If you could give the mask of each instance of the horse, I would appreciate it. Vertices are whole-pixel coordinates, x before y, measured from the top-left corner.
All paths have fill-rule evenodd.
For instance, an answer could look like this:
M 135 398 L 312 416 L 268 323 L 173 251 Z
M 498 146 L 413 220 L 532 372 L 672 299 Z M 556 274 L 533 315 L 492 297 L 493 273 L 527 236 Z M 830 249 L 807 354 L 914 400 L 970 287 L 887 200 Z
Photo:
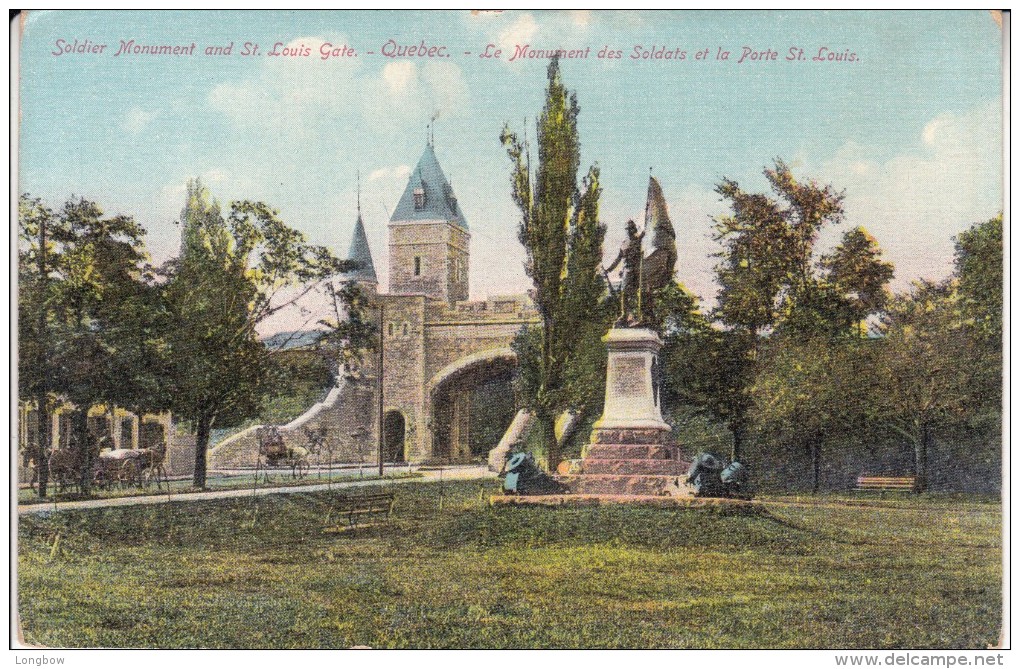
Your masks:
M 166 443 L 160 443 L 159 445 L 148 448 L 137 449 L 139 466 L 140 466 L 142 482 L 143 487 L 151 481 L 155 481 L 159 490 L 161 483 L 167 481 L 167 474 L 164 466 L 167 450 Z
M 80 450 L 71 448 L 55 448 L 50 451 L 48 459 L 48 466 L 51 480 L 57 485 L 59 493 L 68 488 L 80 486 L 82 465 Z
M 327 438 L 327 428 L 323 426 L 316 430 L 306 427 L 302 428 L 305 434 L 308 444 L 308 450 L 310 454 L 317 455 L 321 454 L 325 447 L 328 451 Z

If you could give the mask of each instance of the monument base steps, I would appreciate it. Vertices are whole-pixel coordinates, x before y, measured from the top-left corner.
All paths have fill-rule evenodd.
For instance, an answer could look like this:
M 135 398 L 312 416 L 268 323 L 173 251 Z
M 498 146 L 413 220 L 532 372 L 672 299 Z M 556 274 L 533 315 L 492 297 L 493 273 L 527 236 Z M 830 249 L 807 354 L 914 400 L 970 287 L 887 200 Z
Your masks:
M 636 459 L 679 460 L 679 448 L 659 444 L 649 445 L 621 444 L 592 444 L 588 446 L 584 459 L 621 459 L 625 460 Z
M 512 495 L 494 495 L 489 498 L 490 506 L 499 506 L 586 507 L 625 504 L 665 508 L 724 508 L 733 513 L 757 515 L 766 513 L 762 503 L 742 499 L 722 498 L 686 497 L 652 495 L 562 494 L 564 495 L 536 495 L 532 496 Z
M 597 474 L 646 475 L 686 476 L 689 464 L 681 461 L 670 459 L 605 459 L 587 458 L 582 461 L 582 475 Z
M 566 485 L 572 494 L 593 495 L 681 496 L 693 496 L 693 490 L 684 482 L 683 478 L 677 475 L 589 474 L 558 477 L 558 480 Z

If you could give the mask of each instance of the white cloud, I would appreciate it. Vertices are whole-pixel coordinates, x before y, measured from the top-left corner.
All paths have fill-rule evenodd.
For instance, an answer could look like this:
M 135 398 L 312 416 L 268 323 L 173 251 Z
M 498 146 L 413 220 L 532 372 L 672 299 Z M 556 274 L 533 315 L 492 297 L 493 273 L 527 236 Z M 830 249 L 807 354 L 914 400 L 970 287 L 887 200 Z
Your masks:
M 394 166 L 382 167 L 371 171 L 367 178 L 368 183 L 382 180 L 403 180 L 408 178 L 411 172 L 411 167 L 405 164 Z
M 287 143 L 316 141 L 315 132 L 323 133 L 339 124 L 361 123 L 378 131 L 389 131 L 417 122 L 425 123 L 434 111 L 441 111 L 445 117 L 463 114 L 469 100 L 468 89 L 460 68 L 450 62 L 428 62 L 422 65 L 406 60 L 388 61 L 378 69 L 359 65 L 359 58 L 321 58 L 320 51 L 326 40 L 316 37 L 302 37 L 276 49 L 308 49 L 311 55 L 266 57 L 261 68 L 254 74 L 240 81 L 219 83 L 210 92 L 208 102 L 239 127 L 267 129 L 276 138 Z M 330 39 L 332 47 L 348 44 L 344 38 Z
M 455 116 L 467 105 L 469 97 L 467 85 L 459 66 L 448 62 L 433 61 L 427 63 L 422 69 L 422 80 L 428 93 L 436 108 L 444 116 Z
M 509 26 L 500 33 L 497 39 L 497 44 L 507 53 L 512 54 L 516 45 L 530 44 L 538 30 L 538 25 L 533 16 L 529 12 L 521 15 Z
M 321 58 L 320 49 L 326 42 L 324 38 L 311 36 L 293 39 L 285 45 L 270 47 L 275 52 L 307 50 L 308 56 L 264 56 L 259 62 L 261 66 L 255 74 L 239 81 L 222 81 L 210 91 L 209 103 L 239 126 L 271 127 L 292 134 L 303 132 L 302 121 L 308 118 L 309 113 L 319 116 L 348 112 L 356 108 L 362 99 L 358 94 L 360 66 L 357 58 Z M 335 47 L 349 43 L 344 37 L 328 40 Z
M 812 176 L 846 190 L 846 224 L 819 241 L 831 244 L 850 226 L 863 225 L 875 236 L 896 268 L 895 288 L 903 289 L 913 280 L 920 278 L 940 279 L 952 270 L 953 252 L 952 237 L 976 222 L 989 219 L 1002 208 L 1001 166 L 1002 162 L 1001 114 L 998 103 L 988 102 L 961 114 L 942 114 L 932 119 L 918 136 L 916 145 L 907 151 L 884 160 L 877 160 L 881 147 L 871 148 L 852 142 L 846 144 Z
M 130 109 L 126 114 L 122 122 L 122 126 L 125 131 L 133 135 L 137 135 L 148 126 L 148 124 L 158 116 L 158 111 L 148 112 L 136 106 Z
M 592 11 L 588 10 L 575 10 L 570 12 L 570 15 L 574 25 L 579 28 L 587 28 L 591 23 L 593 19 Z
M 406 94 L 412 83 L 416 81 L 417 77 L 417 67 L 415 63 L 407 61 L 395 61 L 387 64 L 382 71 L 382 78 L 388 90 L 391 94 L 400 95 Z

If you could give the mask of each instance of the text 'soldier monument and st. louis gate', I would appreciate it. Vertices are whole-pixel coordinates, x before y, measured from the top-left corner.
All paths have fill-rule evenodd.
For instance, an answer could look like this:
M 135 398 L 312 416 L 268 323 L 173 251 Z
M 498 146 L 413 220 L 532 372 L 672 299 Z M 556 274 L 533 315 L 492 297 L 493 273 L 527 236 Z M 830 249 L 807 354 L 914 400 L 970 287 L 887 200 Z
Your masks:
M 387 461 L 430 462 L 463 462 L 486 457 L 495 444 L 484 444 L 484 450 L 472 452 L 470 415 L 471 393 L 480 384 L 501 380 L 509 386 L 516 360 L 510 345 L 522 326 L 540 322 L 528 295 L 490 296 L 482 301 L 468 301 L 470 231 L 466 218 L 429 142 L 411 175 L 388 224 L 389 287 L 380 287 L 359 208 L 348 257 L 360 263 L 360 268 L 343 278 L 357 281 L 376 309 L 382 305 L 383 378 L 382 419 L 384 457 Z M 645 228 L 652 236 L 652 253 L 644 259 L 635 225 L 618 260 L 625 266 L 620 287 L 622 335 L 608 335 L 610 377 L 605 418 L 621 411 L 642 413 L 654 433 L 663 437 L 670 430 L 661 418 L 651 372 L 657 358 L 658 339 L 654 334 L 642 345 L 633 338 L 640 332 L 641 315 L 655 308 L 650 299 L 657 285 L 672 278 L 676 256 L 675 237 L 658 183 L 652 177 L 649 186 Z M 309 430 L 325 429 L 335 461 L 372 462 L 378 457 L 379 411 L 378 356 L 367 355 L 357 374 L 343 374 L 324 400 L 281 429 L 284 439 L 301 442 Z M 254 427 L 225 440 L 210 452 L 210 467 L 251 466 L 258 448 Z M 642 385 L 642 402 L 634 402 L 632 385 L 646 382 L 626 372 L 639 358 L 647 369 L 647 394 Z M 643 452 L 665 454 L 662 448 L 638 448 Z M 520 430 L 520 415 L 508 427 Z M 613 350 L 628 352 L 615 357 Z

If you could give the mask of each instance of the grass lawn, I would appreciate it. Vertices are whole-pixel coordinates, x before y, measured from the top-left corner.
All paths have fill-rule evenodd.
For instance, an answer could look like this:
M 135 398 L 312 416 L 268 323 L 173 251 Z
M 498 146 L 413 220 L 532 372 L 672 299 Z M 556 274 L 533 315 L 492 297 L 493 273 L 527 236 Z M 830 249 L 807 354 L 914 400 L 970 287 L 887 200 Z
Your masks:
M 792 498 L 778 499 L 762 511 L 614 507 L 565 509 L 491 508 L 479 497 L 495 491 L 495 482 L 413 483 L 389 487 L 398 497 L 392 522 L 337 534 L 323 534 L 332 496 L 318 493 L 67 512 L 19 519 L 18 607 L 26 642 L 56 647 L 267 648 L 424 647 L 891 648 L 984 647 L 997 641 L 1001 618 L 1001 507 L 996 500 L 913 498 L 846 504 L 831 496 L 802 507 Z

